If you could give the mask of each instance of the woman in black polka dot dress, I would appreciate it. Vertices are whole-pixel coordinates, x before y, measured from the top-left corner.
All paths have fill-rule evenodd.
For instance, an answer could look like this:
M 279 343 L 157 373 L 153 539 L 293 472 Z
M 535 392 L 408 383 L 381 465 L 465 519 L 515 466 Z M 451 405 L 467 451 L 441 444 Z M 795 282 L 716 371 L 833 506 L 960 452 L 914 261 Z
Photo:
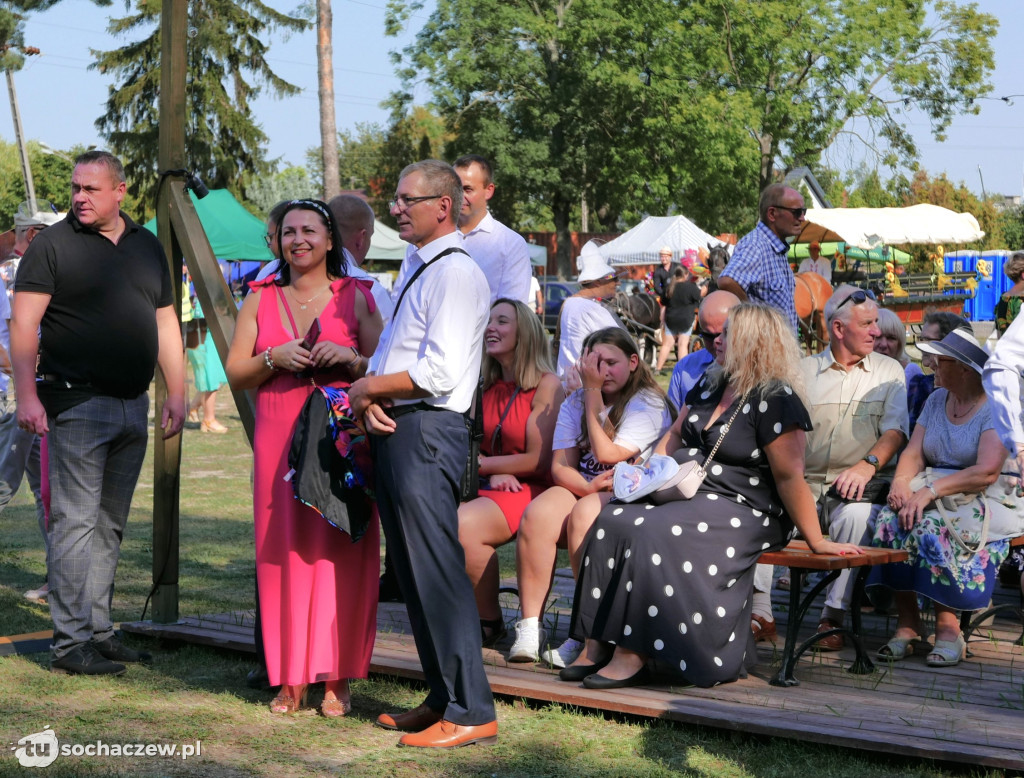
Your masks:
M 860 553 L 858 546 L 825 542 L 819 529 L 814 502 L 803 476 L 805 434 L 811 423 L 800 397 L 799 351 L 789 325 L 775 310 L 761 304 L 743 304 L 732 310 L 727 325 L 727 349 L 721 366 L 713 366 L 689 394 L 677 421 L 655 449 L 680 461 L 704 461 L 739 404 L 739 411 L 709 467 L 706 479 L 693 499 L 660 504 L 611 502 L 600 514 L 584 544 L 582 572 L 577 585 L 572 634 L 588 644 L 578 660 L 560 673 L 563 680 L 582 680 L 587 687 L 604 688 L 641 684 L 648 680 L 647 658 L 680 672 L 688 682 L 705 687 L 743 676 L 747 657 L 754 658 L 750 625 L 753 572 L 760 553 L 786 545 L 794 522 L 817 553 Z

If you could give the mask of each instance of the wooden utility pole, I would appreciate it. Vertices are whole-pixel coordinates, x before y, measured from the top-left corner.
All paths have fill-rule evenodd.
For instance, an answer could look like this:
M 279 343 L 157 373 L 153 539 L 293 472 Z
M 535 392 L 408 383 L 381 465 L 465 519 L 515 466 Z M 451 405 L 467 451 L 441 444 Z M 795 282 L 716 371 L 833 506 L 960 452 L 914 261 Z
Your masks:
M 317 39 L 318 83 L 323 174 L 323 199 L 328 201 L 340 193 L 340 182 L 333 77 L 332 15 L 331 0 L 317 0 Z
M 212 337 L 223 362 L 233 334 L 237 309 L 185 186 L 187 165 L 185 136 L 186 120 L 187 32 L 187 0 L 164 0 L 161 19 L 162 28 L 160 115 L 158 159 L 162 177 L 157 200 L 157 221 L 158 235 L 167 256 L 175 295 L 175 307 L 180 320 L 183 256 L 187 263 L 208 323 L 208 337 Z M 178 619 L 179 523 L 179 491 L 182 435 L 163 441 L 159 420 L 167 392 L 164 376 L 157 370 L 154 445 L 153 571 L 154 586 L 152 620 L 156 623 L 175 623 Z M 250 444 L 253 438 L 254 416 L 252 402 L 245 392 L 232 392 Z
M 14 128 L 22 166 L 27 198 L 32 214 L 38 213 L 38 209 L 33 178 L 27 151 L 27 147 L 23 132 L 18 101 L 12 72 L 6 69 L 5 73 L 11 106 Z

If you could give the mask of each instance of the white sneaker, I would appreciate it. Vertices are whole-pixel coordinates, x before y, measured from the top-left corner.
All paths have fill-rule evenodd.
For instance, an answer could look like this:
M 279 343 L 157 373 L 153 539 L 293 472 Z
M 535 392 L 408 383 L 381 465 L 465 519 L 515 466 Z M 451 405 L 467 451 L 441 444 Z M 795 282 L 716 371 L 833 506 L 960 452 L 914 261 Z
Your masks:
M 585 643 L 568 638 L 556 649 L 552 649 L 548 648 L 541 653 L 541 659 L 553 667 L 560 669 L 564 668 L 572 664 L 582 651 Z
M 39 602 L 45 602 L 49 592 L 48 582 L 44 582 L 44 584 L 38 589 L 26 591 L 23 596 L 26 599 Z
M 516 638 L 507 657 L 509 662 L 535 662 L 539 661 L 540 646 L 546 642 L 547 635 L 546 630 L 540 627 L 536 620 L 528 624 L 523 620 L 515 624 Z

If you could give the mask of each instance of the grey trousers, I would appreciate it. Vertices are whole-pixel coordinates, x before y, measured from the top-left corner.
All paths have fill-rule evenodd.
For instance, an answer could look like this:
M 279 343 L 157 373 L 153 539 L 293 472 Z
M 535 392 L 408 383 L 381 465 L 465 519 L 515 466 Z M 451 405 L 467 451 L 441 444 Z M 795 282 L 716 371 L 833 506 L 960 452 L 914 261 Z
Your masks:
M 49 419 L 49 470 L 51 497 L 48 558 L 49 600 L 55 634 L 50 654 L 57 659 L 84 642 L 104 640 L 114 634 L 110 613 L 121 540 L 147 446 L 149 398 L 146 394 L 131 400 L 97 396 Z
M 6 393 L 0 393 L 0 513 L 17 493 L 26 475 L 35 500 L 37 519 L 45 545 L 47 538 L 45 511 L 41 495 L 40 450 L 40 438 L 34 433 L 18 428 L 13 398 Z
M 370 436 L 374 462 L 379 513 L 398 580 L 405 599 L 421 664 L 430 690 L 425 704 L 451 722 L 469 726 L 485 724 L 495 720 L 493 700 L 482 662 L 481 633 L 472 585 L 465 571 L 465 555 L 458 537 L 457 492 L 469 449 L 468 433 L 462 415 L 448 411 L 418 411 L 396 418 L 397 430 L 389 436 Z
M 819 502 L 819 513 L 822 529 L 833 542 L 870 545 L 872 527 L 876 516 L 884 506 L 867 503 L 848 503 L 823 496 Z M 844 613 L 850 609 L 857 570 L 844 570 L 825 591 L 826 596 L 823 617 L 841 621 Z

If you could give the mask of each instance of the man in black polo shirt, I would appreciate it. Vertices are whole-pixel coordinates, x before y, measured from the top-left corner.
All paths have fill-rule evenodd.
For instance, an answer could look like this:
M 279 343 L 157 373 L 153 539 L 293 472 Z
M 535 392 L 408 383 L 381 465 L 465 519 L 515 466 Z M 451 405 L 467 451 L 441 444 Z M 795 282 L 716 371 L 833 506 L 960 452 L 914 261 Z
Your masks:
M 180 432 L 185 415 L 184 366 L 180 330 L 174 306 L 175 288 L 159 241 L 119 210 L 126 188 L 122 163 L 108 152 L 90 151 L 77 158 L 72 178 L 72 207 L 68 217 L 41 234 L 26 251 L 16 280 L 11 327 L 12 360 L 17 396 L 17 419 L 20 427 L 48 437 L 51 509 L 47 558 L 54 640 L 51 650 L 52 671 L 88 674 L 123 674 L 123 663 L 148 659 L 148 655 L 123 646 L 114 634 L 110 613 L 120 543 L 147 445 L 148 389 L 158 362 L 169 388 L 160 423 L 167 438 Z

